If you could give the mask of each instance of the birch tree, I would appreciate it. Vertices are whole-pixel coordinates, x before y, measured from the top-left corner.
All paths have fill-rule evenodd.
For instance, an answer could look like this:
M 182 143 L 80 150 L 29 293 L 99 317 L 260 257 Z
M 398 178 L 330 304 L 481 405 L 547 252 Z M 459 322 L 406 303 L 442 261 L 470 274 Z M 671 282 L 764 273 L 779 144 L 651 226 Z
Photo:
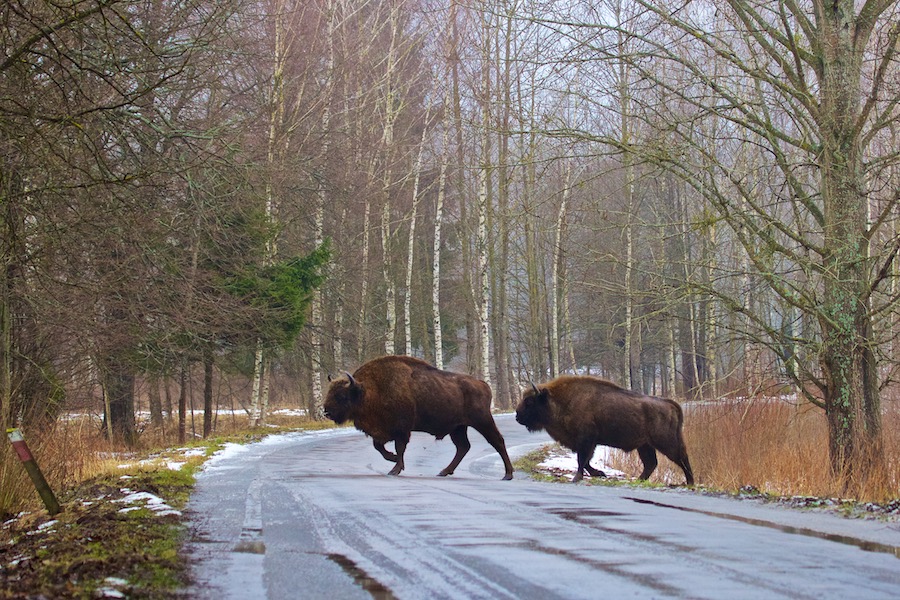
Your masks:
M 550 327 L 551 377 L 557 377 L 560 373 L 560 352 L 561 348 L 560 329 L 560 299 L 564 294 L 564 287 L 561 282 L 561 273 L 564 269 L 563 237 L 566 219 L 566 214 L 571 188 L 571 162 L 566 159 L 565 170 L 565 180 L 555 228 L 555 241 L 553 251 L 553 256 L 550 297 L 551 301 L 550 315 L 551 319 Z
M 417 217 L 420 198 L 420 192 L 419 188 L 420 182 L 423 158 L 430 123 L 429 118 L 431 110 L 431 105 L 429 105 L 426 115 L 413 172 L 412 209 L 410 214 L 407 247 L 407 261 L 405 277 L 404 314 L 405 354 L 413 355 L 411 307 L 412 289 L 412 278 L 414 263 L 414 252 Z
M 268 105 L 268 131 L 266 151 L 266 163 L 269 175 L 265 183 L 264 213 L 267 221 L 274 227 L 276 216 L 275 190 L 273 180 L 277 162 L 281 157 L 278 146 L 285 115 L 285 65 L 288 54 L 288 44 L 285 21 L 288 17 L 286 0 L 275 0 L 273 8 L 274 32 L 272 55 L 273 74 Z M 265 349 L 263 340 L 258 338 L 254 353 L 249 422 L 250 427 L 263 426 L 265 422 L 269 395 L 269 386 L 268 367 L 270 360 Z M 277 249 L 275 236 L 270 236 L 267 242 L 263 265 L 270 266 L 274 261 Z
M 332 95 L 334 90 L 335 42 L 337 12 L 334 2 L 330 0 L 324 4 L 324 18 L 326 22 L 326 37 L 327 53 L 323 86 L 324 98 L 321 120 L 321 127 L 324 135 L 319 162 L 324 164 L 329 158 Z M 313 412 L 317 419 L 321 411 L 323 403 L 322 382 L 322 307 L 323 291 L 317 288 L 312 299 L 310 329 L 311 327 L 311 373 Z M 325 207 L 328 202 L 327 192 L 329 183 L 321 169 L 315 176 L 317 187 L 314 228 L 315 247 L 321 246 L 325 240 Z M 338 330 L 337 335 L 342 335 Z
M 441 263 L 442 231 L 444 216 L 444 202 L 447 186 L 447 171 L 450 158 L 448 149 L 449 135 L 452 124 L 452 114 L 450 110 L 450 86 L 447 84 L 441 130 L 440 166 L 439 171 L 434 224 L 432 262 L 432 321 L 434 333 L 435 365 L 438 369 L 444 369 L 443 346 L 443 337 L 441 311 Z

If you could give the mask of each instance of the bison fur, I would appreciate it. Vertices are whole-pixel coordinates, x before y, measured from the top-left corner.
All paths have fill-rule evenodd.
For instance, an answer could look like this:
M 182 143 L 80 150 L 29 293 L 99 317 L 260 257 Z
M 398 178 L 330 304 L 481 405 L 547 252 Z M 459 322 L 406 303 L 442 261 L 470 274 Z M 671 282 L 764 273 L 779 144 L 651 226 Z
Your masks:
M 374 446 L 386 460 L 396 463 L 389 475 L 399 475 L 404 469 L 404 455 L 412 431 L 426 432 L 440 439 L 449 435 L 456 447 L 456 454 L 448 466 L 440 472 L 440 476 L 451 475 L 470 448 L 467 431 L 470 426 L 480 433 L 500 455 L 505 467 L 504 480 L 512 479 L 513 469 L 502 437 L 491 414 L 491 389 L 485 382 L 466 375 L 440 370 L 421 360 L 412 357 L 391 355 L 371 360 L 358 368 L 352 375 L 332 381 L 323 406 L 326 416 L 339 424 L 352 420 L 356 428 L 372 437 Z M 394 441 L 395 452 L 387 451 L 385 444 Z
M 603 473 L 589 465 L 597 444 L 629 451 L 637 450 L 644 467 L 639 479 L 648 479 L 657 466 L 657 450 L 669 458 L 683 470 L 688 485 L 693 485 L 694 479 L 683 436 L 683 413 L 679 404 L 674 401 L 633 392 L 596 377 L 566 375 L 539 386 L 533 385 L 525 390 L 516 412 L 516 420 L 531 432 L 545 430 L 553 439 L 576 453 L 578 466 L 574 481 L 581 481 L 584 474 L 603 477 Z

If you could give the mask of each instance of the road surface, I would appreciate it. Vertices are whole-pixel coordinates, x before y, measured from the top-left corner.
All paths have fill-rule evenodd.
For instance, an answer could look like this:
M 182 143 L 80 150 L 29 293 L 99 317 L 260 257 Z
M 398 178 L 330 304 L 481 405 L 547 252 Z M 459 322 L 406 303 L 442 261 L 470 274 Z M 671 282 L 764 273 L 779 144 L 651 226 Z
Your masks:
M 806 598 L 900 598 L 900 523 L 858 520 L 676 490 L 654 490 L 533 482 L 517 471 L 514 481 L 500 481 L 504 471 L 497 455 L 477 433 L 470 430 L 471 450 L 453 477 L 434 476 L 453 458 L 454 444 L 415 432 L 406 453 L 406 470 L 399 478 L 384 475 L 393 465 L 383 460 L 363 434 L 350 428 L 332 431 L 275 436 L 212 459 L 201 475 L 188 507 L 192 533 L 187 548 L 196 582 L 187 592 L 190 598 L 213 599 L 399 599 L 754 598 Z M 544 434 L 530 434 L 508 414 L 496 418 L 512 456 L 521 455 L 549 440 Z

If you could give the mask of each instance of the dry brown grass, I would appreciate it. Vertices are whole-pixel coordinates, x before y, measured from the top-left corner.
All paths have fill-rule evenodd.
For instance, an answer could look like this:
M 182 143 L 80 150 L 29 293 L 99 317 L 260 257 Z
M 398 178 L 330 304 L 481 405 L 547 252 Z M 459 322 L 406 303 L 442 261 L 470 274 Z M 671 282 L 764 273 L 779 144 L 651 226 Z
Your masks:
M 77 420 L 58 425 L 52 430 L 39 433 L 23 431 L 29 448 L 44 476 L 53 490 L 58 490 L 90 477 L 99 470 L 110 450 L 109 445 L 93 431 L 86 421 Z M 37 508 L 42 505 L 33 485 L 22 465 L 9 443 L 5 443 L 0 456 L 0 518 L 21 510 Z
M 821 410 L 807 404 L 797 406 L 780 401 L 755 401 L 686 405 L 685 435 L 691 462 L 698 483 L 710 488 L 735 492 L 748 485 L 764 493 L 782 496 L 800 495 L 826 497 L 844 497 L 844 484 L 831 475 L 828 456 L 828 435 L 824 415 Z M 893 401 L 886 406 L 883 425 L 887 474 L 884 480 L 862 485 L 856 500 L 882 502 L 900 497 L 900 408 Z M 682 483 L 684 479 L 680 469 L 665 458 L 660 457 L 660 465 L 650 481 L 665 483 Z M 641 471 L 641 465 L 636 453 L 623 455 L 616 453 L 612 465 L 633 476 Z

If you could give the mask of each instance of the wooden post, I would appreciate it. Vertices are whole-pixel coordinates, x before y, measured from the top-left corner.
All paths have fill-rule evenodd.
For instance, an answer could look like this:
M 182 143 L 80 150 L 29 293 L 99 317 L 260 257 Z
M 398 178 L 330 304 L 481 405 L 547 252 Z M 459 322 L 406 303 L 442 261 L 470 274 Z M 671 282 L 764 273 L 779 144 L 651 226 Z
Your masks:
M 34 484 L 50 515 L 54 515 L 60 512 L 60 506 L 52 490 L 44 477 L 28 447 L 21 432 L 17 428 L 7 429 L 8 437 L 17 455 L 21 461 Z

